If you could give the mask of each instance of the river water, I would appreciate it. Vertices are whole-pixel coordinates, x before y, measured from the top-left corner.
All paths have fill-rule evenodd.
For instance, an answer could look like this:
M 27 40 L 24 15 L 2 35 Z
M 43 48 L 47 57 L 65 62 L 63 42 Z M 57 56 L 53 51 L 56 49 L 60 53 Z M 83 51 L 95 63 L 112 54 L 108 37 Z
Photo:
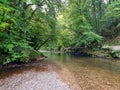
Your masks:
M 66 77 L 70 76 L 72 75 L 75 79 L 76 83 L 84 90 L 120 90 L 120 61 L 118 60 L 113 60 L 115 59 L 110 60 L 98 58 L 82 57 L 77 57 L 69 55 L 61 54 L 57 54 L 49 55 L 51 54 L 46 54 L 48 57 L 48 62 L 52 63 L 59 67 L 59 68 L 63 68 L 63 67 L 67 69 L 70 73 L 71 71 L 71 75 L 63 76 Z
M 47 56 L 46 62 L 45 61 L 42 65 L 45 63 L 49 63 L 49 65 L 52 65 L 56 67 L 54 70 L 46 72 L 41 72 L 41 63 L 35 63 L 30 66 L 18 67 L 9 68 L 4 70 L 0 71 L 0 90 L 70 90 L 66 88 L 68 86 L 64 84 L 60 84 L 62 83 L 60 78 L 58 77 L 57 72 L 65 82 L 70 86 L 74 86 L 76 89 L 73 90 L 120 90 L 120 61 L 118 60 L 110 60 L 97 58 L 83 57 L 79 57 L 63 54 L 50 54 L 49 52 L 45 52 L 47 53 L 43 53 Z M 56 84 L 56 82 L 57 81 L 60 83 Z M 63 88 L 64 89 L 59 89 L 59 88 Z M 42 88 L 42 89 L 39 88 L 43 87 Z

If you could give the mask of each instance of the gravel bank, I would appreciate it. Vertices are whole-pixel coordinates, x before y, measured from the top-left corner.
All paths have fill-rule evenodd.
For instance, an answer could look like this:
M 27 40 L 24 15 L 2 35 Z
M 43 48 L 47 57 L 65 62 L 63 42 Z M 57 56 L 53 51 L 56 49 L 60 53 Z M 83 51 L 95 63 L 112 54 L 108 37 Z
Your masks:
M 13 75 L 4 79 L 1 79 L 0 82 L 0 90 L 74 90 L 70 88 L 69 85 L 68 85 L 65 83 L 64 82 L 54 70 L 42 71 L 35 71 L 34 69 L 30 69 L 32 70 L 21 72 L 23 73 Z

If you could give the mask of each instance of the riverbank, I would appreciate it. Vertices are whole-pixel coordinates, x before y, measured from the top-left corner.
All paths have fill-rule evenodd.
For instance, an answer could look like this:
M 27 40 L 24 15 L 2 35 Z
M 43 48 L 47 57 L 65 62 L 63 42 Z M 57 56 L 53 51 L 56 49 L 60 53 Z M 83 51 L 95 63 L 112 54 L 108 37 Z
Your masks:
M 62 56 L 62 57 L 55 55 L 57 56 L 52 55 L 50 59 L 50 57 L 46 58 L 49 59 L 41 62 L 36 62 L 22 66 L 17 67 L 13 67 L 5 69 L 0 74 L 0 90 L 102 90 L 119 90 L 120 88 L 119 82 L 120 82 L 119 70 L 120 70 L 118 66 L 119 66 L 119 62 L 116 64 L 106 60 L 91 60 L 88 58 L 83 58 Z
M 110 60 L 108 59 L 112 60 L 110 59 L 120 60 L 120 49 L 119 51 L 120 47 L 120 46 L 110 46 L 108 47 L 104 47 L 100 49 L 96 48 L 96 50 L 86 50 L 80 51 L 82 50 L 73 51 L 69 51 L 69 50 L 65 52 L 63 51 L 47 51 L 41 50 L 39 51 L 44 53 L 47 52 L 45 53 L 58 54 L 69 54 L 73 56 L 87 57 L 100 58 L 106 59 Z
M 59 75 L 56 71 L 55 66 L 51 65 L 47 65 L 47 67 L 42 63 L 43 64 L 36 62 L 38 63 L 31 64 L 20 67 L 12 67 L 6 70 L 4 68 L 4 71 L 0 73 L 0 90 L 76 90 L 74 89 L 70 86 L 71 85 L 64 82 L 64 81 Z

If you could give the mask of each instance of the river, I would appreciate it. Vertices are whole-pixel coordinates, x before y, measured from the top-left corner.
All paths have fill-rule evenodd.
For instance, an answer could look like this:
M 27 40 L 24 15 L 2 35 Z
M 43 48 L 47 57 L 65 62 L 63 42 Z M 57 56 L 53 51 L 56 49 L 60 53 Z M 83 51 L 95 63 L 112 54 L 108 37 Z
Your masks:
M 68 87 L 71 86 L 77 88 L 73 90 L 120 90 L 120 61 L 118 60 L 110 60 L 99 58 L 82 57 L 78 57 L 65 54 L 51 54 L 48 52 L 44 52 L 44 53 L 47 57 L 46 61 L 42 64 L 47 63 L 50 65 L 55 66 L 55 69 L 48 71 L 41 70 L 41 63 L 35 63 L 30 66 L 29 65 L 22 67 L 15 67 L 7 69 L 3 69 L 0 74 L 0 90 L 72 90 Z M 68 84 L 63 83 L 62 80 L 66 82 Z M 56 85 L 56 80 L 59 83 L 57 84 Z M 69 86 L 66 85 L 70 84 L 69 85 Z M 60 76 L 61 78 L 58 77 Z
M 79 57 L 63 54 L 53 54 L 49 55 L 51 54 L 45 54 L 49 57 L 48 58 L 47 60 L 51 63 L 55 63 L 54 64 L 59 67 L 65 68 L 71 72 L 71 75 L 63 76 L 65 77 L 64 80 L 67 76 L 71 76 L 72 75 L 78 85 L 79 86 L 84 90 L 120 90 L 120 61 L 118 60 L 111 59 L 111 60 L 104 59 L 100 58 L 81 57 Z

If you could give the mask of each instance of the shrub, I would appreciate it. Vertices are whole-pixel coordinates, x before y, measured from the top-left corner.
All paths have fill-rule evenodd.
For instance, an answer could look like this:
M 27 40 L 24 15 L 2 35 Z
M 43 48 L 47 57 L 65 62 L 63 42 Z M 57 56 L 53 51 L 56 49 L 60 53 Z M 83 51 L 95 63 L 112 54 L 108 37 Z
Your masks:
M 101 42 L 103 38 L 101 37 L 103 36 L 98 36 L 100 35 L 93 33 L 95 32 L 88 31 L 90 32 L 84 32 L 77 41 L 77 42 L 76 46 L 80 46 L 86 48 L 91 48 L 92 49 L 93 48 L 100 47 Z

